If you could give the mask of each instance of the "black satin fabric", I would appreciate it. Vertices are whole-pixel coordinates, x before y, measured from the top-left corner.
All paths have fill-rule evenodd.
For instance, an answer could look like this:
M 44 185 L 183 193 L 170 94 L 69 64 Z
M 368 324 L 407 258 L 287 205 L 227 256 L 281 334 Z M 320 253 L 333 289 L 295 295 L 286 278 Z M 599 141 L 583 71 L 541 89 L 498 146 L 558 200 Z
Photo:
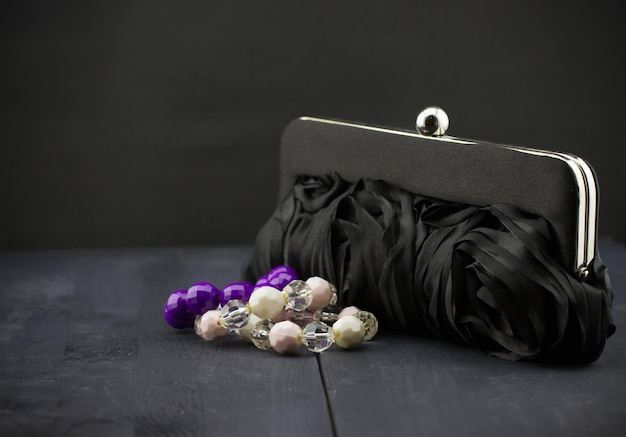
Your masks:
M 253 281 L 277 265 L 288 263 L 304 277 L 320 275 L 337 285 L 341 305 L 355 305 L 374 312 L 382 324 L 419 334 L 427 334 L 477 347 L 489 354 L 510 360 L 533 359 L 578 363 L 594 362 L 601 354 L 607 338 L 616 330 L 611 315 L 612 292 L 606 269 L 598 255 L 593 262 L 589 279 L 582 283 L 558 262 L 550 226 L 544 219 L 530 216 L 508 205 L 471 206 L 427 198 L 407 192 L 381 181 L 361 180 L 356 183 L 348 183 L 335 174 L 324 177 L 301 177 L 258 235 L 254 254 L 244 269 L 245 279 Z

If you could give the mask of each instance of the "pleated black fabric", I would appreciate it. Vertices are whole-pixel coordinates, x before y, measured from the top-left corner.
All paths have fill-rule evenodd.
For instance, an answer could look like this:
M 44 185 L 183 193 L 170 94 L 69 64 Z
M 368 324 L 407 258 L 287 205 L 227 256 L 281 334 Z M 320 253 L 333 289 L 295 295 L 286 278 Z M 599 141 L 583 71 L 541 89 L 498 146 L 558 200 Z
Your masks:
M 601 354 L 607 339 L 615 330 L 611 314 L 612 292 L 606 269 L 599 256 L 595 257 L 588 280 L 582 283 L 557 261 L 550 226 L 544 219 L 530 216 L 508 205 L 471 206 L 427 198 L 404 191 L 381 181 L 362 180 L 356 183 L 347 183 L 336 174 L 323 177 L 301 177 L 258 235 L 254 254 L 244 269 L 245 279 L 253 281 L 278 264 L 289 264 L 304 277 L 320 275 L 337 285 L 341 305 L 354 305 L 375 312 L 381 324 L 420 334 L 427 334 L 477 347 L 489 354 L 510 360 L 533 359 L 578 363 L 594 362 Z

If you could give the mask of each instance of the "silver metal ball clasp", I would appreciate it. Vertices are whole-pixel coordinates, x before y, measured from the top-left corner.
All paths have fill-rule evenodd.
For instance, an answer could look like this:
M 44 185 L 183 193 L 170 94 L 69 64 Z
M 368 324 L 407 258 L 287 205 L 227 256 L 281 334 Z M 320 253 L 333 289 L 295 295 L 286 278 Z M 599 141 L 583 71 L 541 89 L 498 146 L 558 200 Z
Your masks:
M 420 112 L 416 120 L 416 128 L 419 134 L 426 136 L 430 136 L 439 137 L 444 135 L 449 126 L 449 117 L 443 109 L 435 106 L 427 107 Z

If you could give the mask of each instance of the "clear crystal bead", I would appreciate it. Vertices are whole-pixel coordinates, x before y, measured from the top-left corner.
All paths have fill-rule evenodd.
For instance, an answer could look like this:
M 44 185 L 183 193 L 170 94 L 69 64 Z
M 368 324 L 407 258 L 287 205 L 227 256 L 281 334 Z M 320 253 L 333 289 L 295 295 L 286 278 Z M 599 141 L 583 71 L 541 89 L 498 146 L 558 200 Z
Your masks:
M 334 311 L 329 307 L 327 307 L 322 310 L 318 311 L 316 314 L 316 320 L 318 320 L 328 324 L 332 324 L 338 320 L 338 312 Z
M 316 321 L 306 325 L 302 332 L 302 342 L 310 351 L 318 353 L 328 349 L 334 342 L 334 334 L 331 327 L 320 321 Z
M 275 325 L 271 320 L 265 319 L 257 323 L 252 329 L 250 334 L 250 338 L 253 344 L 259 349 L 263 350 L 267 350 L 271 348 L 269 337 L 270 330 Z
M 307 308 L 301 311 L 298 311 L 288 308 L 285 312 L 286 319 L 291 321 L 297 324 L 302 327 L 316 320 L 317 320 L 317 312 L 311 309 Z
M 331 290 L 331 298 L 329 304 L 330 305 L 336 305 L 338 301 L 338 298 L 337 289 L 335 285 L 331 283 L 329 283 L 329 286 Z
M 287 298 L 286 303 L 287 307 L 296 311 L 301 311 L 309 307 L 313 299 L 313 292 L 310 286 L 305 281 L 299 280 L 294 280 L 285 286 L 283 290 Z
M 375 316 L 371 312 L 365 311 L 359 311 L 354 315 L 364 324 L 365 330 L 365 340 L 368 341 L 374 337 L 378 330 L 378 322 Z
M 246 303 L 241 300 L 231 300 L 224 305 L 221 310 L 221 315 L 220 322 L 223 327 L 234 330 L 242 328 L 247 325 L 249 319 L 250 313 Z

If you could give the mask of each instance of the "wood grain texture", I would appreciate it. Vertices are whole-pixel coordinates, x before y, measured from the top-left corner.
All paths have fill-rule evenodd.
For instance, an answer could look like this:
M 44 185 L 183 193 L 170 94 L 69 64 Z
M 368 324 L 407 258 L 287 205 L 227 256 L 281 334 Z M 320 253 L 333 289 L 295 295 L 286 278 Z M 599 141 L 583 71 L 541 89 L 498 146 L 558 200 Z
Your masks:
M 602 436 L 622 436 L 626 427 L 626 336 L 622 330 L 626 320 L 626 247 L 619 245 L 604 244 L 601 249 L 610 271 L 615 293 L 614 314 L 618 330 L 608 342 L 604 354 L 596 363 L 586 366 L 557 366 L 527 362 L 511 362 L 485 356 L 479 351 L 432 339 L 393 335 L 382 336 L 352 352 L 330 351 L 321 356 L 321 363 L 337 433 L 341 437 L 369 435 L 404 436 L 449 436 L 453 435 L 476 436 L 492 435 L 523 436 L 533 435 Z
M 399 436 L 502 435 L 513 436 L 546 435 L 588 436 L 592 435 L 615 436 L 622 435 L 625 425 L 626 378 L 624 344 L 613 343 L 599 362 L 591 366 L 567 368 L 525 363 L 514 363 L 484 356 L 480 352 L 433 340 L 398 336 L 383 336 L 375 342 L 354 353 L 331 352 L 322 356 L 322 365 L 338 435 L 345 436 L 376 435 Z
M 173 330 L 162 321 L 162 307 L 170 292 L 207 278 L 220 287 L 237 278 L 248 248 L 68 251 L 54 252 L 1 252 L 0 262 L 0 436 L 42 435 L 51 436 L 194 436 L 228 435 L 283 436 L 333 435 L 337 436 L 542 435 L 621 435 L 626 426 L 626 340 L 621 328 L 626 320 L 626 247 L 619 244 L 601 246 L 616 292 L 615 313 L 618 330 L 598 362 L 590 366 L 562 367 L 510 362 L 484 356 L 480 352 L 435 340 L 385 334 L 351 353 L 334 348 L 317 358 L 303 349 L 295 358 L 260 352 L 236 337 L 219 342 L 204 342 L 191 333 Z
M 263 353 L 237 337 L 218 342 L 203 342 L 191 332 L 171 329 L 162 320 L 163 305 L 170 292 L 200 280 L 210 280 L 220 287 L 239 277 L 239 266 L 248 249 L 169 249 L 165 250 L 24 253 L 0 255 L 0 283 L 4 304 L 0 308 L 0 435 L 178 436 L 213 435 L 331 435 L 332 430 L 316 358 L 304 351 L 295 357 L 286 358 L 272 352 Z

